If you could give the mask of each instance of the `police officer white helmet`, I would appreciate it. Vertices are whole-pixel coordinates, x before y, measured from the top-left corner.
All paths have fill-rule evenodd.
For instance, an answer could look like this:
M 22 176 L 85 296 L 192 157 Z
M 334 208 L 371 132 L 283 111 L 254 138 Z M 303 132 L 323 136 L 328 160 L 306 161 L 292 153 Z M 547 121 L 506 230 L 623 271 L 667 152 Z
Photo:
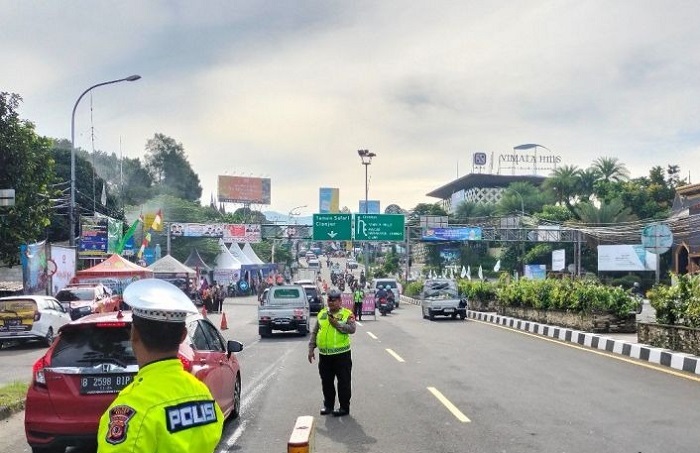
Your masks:
M 160 279 L 150 278 L 136 281 L 128 285 L 123 294 L 124 301 L 131 307 L 134 316 L 156 321 L 169 322 L 184 322 L 187 316 L 199 312 L 191 300 L 181 289 L 170 283 Z

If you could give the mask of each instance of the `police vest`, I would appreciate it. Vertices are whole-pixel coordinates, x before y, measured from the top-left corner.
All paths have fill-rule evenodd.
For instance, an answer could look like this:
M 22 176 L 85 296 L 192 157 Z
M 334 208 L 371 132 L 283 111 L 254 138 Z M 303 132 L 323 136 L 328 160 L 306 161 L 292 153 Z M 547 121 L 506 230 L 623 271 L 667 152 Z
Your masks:
M 330 324 L 328 317 L 328 309 L 324 308 L 319 313 L 317 317 L 319 328 L 316 338 L 316 344 L 319 349 L 320 354 L 328 355 L 339 354 L 350 350 L 350 335 L 339 331 Z M 345 308 L 341 308 L 334 316 L 338 319 L 340 323 L 346 323 L 349 317 L 354 315 L 351 311 Z
M 141 368 L 130 385 L 123 389 L 101 418 L 97 437 L 98 453 L 141 452 L 213 452 L 221 438 L 223 423 L 223 414 L 205 384 L 183 369 L 182 363 L 177 359 L 168 359 L 151 363 Z
M 361 291 L 356 291 L 354 294 L 354 302 L 356 303 L 360 303 L 363 301 L 364 295 Z

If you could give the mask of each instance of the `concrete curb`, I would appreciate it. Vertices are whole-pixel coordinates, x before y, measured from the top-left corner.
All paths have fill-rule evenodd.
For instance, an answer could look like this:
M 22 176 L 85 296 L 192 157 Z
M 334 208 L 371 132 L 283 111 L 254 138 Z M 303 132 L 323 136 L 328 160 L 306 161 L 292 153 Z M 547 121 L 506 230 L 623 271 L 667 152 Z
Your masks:
M 581 345 L 590 348 L 609 352 L 695 374 L 700 376 L 700 357 L 693 355 L 607 337 L 602 335 L 561 327 L 543 324 L 495 314 L 468 310 L 466 315 L 472 319 L 492 323 L 527 332 Z M 420 305 L 420 301 L 406 296 L 401 296 L 402 302 Z
M 0 421 L 4 420 L 10 417 L 16 413 L 21 412 L 24 408 L 25 404 L 25 400 L 22 400 L 8 405 L 0 406 Z

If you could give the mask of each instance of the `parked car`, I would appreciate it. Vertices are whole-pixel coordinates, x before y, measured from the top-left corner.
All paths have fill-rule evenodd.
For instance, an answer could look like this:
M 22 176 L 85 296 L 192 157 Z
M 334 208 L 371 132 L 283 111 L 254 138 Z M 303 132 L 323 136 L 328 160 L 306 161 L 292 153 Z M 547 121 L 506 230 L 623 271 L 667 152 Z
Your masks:
M 33 452 L 62 451 L 68 446 L 94 445 L 100 417 L 115 398 L 118 392 L 131 382 L 138 371 L 138 367 L 130 339 L 132 313 L 128 311 L 88 315 L 63 326 L 54 344 L 33 366 L 32 379 L 26 398 L 25 429 L 27 440 Z M 234 353 L 241 351 L 243 346 L 239 341 L 226 341 L 216 327 L 207 319 L 198 314 L 192 314 L 186 320 L 188 335 L 180 345 L 178 356 L 185 368 L 207 385 L 226 417 L 236 418 L 240 414 L 241 392 L 240 366 Z
M 56 295 L 56 299 L 64 304 L 73 320 L 94 313 L 99 313 L 117 311 L 122 307 L 123 309 L 121 296 L 113 295 L 111 290 L 106 286 L 99 283 L 79 283 L 72 284 L 60 290 Z
M 50 346 L 53 342 L 60 327 L 70 322 L 70 316 L 58 300 L 48 296 L 13 296 L 0 298 L 0 348 L 4 342 L 17 341 L 24 341 L 40 339 Z
M 424 319 L 434 320 L 436 316 L 450 316 L 453 320 L 459 316 L 463 321 L 466 317 L 467 303 L 466 299 L 460 298 L 456 284 L 453 280 L 445 279 L 430 279 L 425 281 L 420 297 L 422 315 Z
M 302 287 L 303 287 L 309 302 L 309 306 L 310 314 L 317 314 L 324 306 L 318 287 L 314 284 L 303 284 Z
M 273 330 L 286 331 L 292 331 L 296 330 L 300 335 L 307 335 L 310 330 L 310 315 L 309 302 L 304 288 L 298 285 L 281 285 L 271 287 L 266 298 L 258 308 L 259 335 L 264 338 L 272 335 Z
M 394 293 L 395 303 L 396 308 L 399 306 L 401 291 L 401 287 L 397 280 L 393 278 L 377 278 L 372 281 L 371 285 L 371 289 L 374 293 L 378 288 L 381 284 L 386 290 L 390 289 Z

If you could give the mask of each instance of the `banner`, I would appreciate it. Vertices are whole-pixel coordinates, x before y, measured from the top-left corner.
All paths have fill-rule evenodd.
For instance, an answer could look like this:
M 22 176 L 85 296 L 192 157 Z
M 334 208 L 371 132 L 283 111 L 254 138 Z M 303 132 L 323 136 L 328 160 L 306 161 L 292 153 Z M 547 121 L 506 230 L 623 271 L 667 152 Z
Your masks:
M 544 280 L 546 277 L 546 265 L 542 264 L 537 264 L 533 265 L 524 265 L 524 278 L 536 280 Z
M 23 294 L 28 295 L 48 295 L 47 259 L 46 246 L 46 241 L 41 242 L 32 244 L 22 244 L 20 247 L 20 258 L 23 274 L 23 283 L 24 289 Z
M 112 218 L 108 218 L 107 245 L 107 253 L 110 254 L 118 253 L 119 245 L 121 243 L 123 230 L 123 222 Z
M 598 246 L 598 271 L 655 271 L 656 269 L 658 255 L 647 251 L 642 244 L 636 245 L 602 245 Z
M 59 291 L 68 285 L 76 272 L 76 250 L 73 248 L 50 245 L 50 253 L 51 257 L 48 264 L 49 272 L 54 274 L 49 276 L 51 284 L 51 295 L 55 295 Z
M 359 200 L 359 209 L 358 213 L 380 214 L 380 200 L 367 200 L 367 211 L 365 211 L 365 200 Z
M 458 241 L 481 240 L 482 236 L 482 231 L 480 227 L 449 227 L 445 228 L 427 228 L 423 230 L 421 239 L 425 241 Z
M 81 217 L 81 232 L 78 250 L 78 255 L 80 259 L 107 257 L 108 251 L 109 237 L 108 239 L 109 221 L 108 217 Z
M 560 249 L 552 251 L 552 268 L 551 266 L 552 271 L 556 272 L 564 270 L 566 268 L 565 255 L 565 249 Z
M 223 230 L 223 238 L 225 242 L 250 243 L 258 243 L 262 241 L 261 228 L 260 224 L 225 224 Z
M 262 241 L 261 224 L 222 224 L 218 223 L 214 224 L 190 223 L 171 223 L 169 227 L 171 236 L 180 237 L 201 237 L 222 238 L 226 242 L 249 243 L 258 243 Z

